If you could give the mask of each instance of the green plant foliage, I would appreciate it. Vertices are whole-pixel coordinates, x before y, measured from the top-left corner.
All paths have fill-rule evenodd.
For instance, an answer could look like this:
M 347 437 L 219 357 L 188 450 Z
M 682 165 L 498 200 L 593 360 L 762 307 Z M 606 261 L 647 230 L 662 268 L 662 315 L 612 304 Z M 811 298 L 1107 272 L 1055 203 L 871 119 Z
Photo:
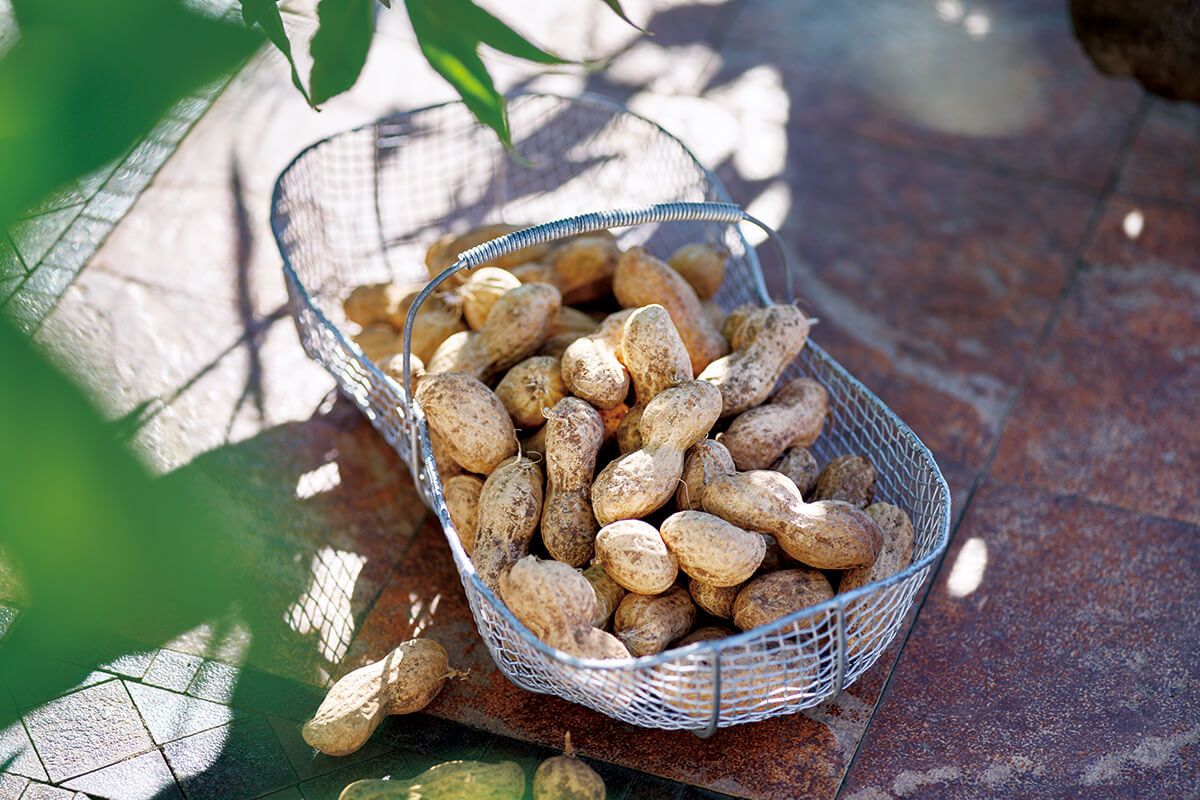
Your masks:
M 374 31 L 373 0 L 321 0 L 318 6 L 319 27 L 310 44 L 313 65 L 310 79 L 312 103 L 319 104 L 351 88 L 357 80 L 365 64 Z
M 448 81 L 479 121 L 494 130 L 506 146 L 511 146 L 511 136 L 508 125 L 503 96 L 498 92 L 479 54 L 479 47 L 485 44 L 499 51 L 524 59 L 546 64 L 562 64 L 566 61 L 535 46 L 500 20 L 468 0 L 407 0 L 406 5 L 421 51 L 435 71 Z
M 311 106 L 315 106 L 298 72 L 292 52 L 291 44 L 283 25 L 282 19 L 276 0 L 242 0 L 242 18 L 246 25 L 252 27 L 257 24 L 266 35 L 269 40 L 284 56 L 289 64 L 293 84 Z
M 619 16 L 623 20 L 630 25 L 640 30 L 645 30 L 640 26 L 636 25 L 627 15 L 622 6 L 620 0 L 603 0 L 603 2 Z
M 207 19 L 166 0 L 108 0 L 102 3 L 81 3 L 74 0 L 15 0 L 13 5 L 21 37 L 0 62 L 0 208 L 0 222 L 10 220 L 69 181 L 116 158 L 147 131 L 176 99 L 234 69 L 257 48 L 260 36 L 242 27 Z

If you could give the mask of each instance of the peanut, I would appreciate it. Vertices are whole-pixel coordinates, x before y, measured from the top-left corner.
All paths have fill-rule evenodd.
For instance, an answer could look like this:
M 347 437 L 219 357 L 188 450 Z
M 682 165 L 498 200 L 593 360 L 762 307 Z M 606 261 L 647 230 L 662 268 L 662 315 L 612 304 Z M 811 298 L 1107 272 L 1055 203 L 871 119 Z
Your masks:
M 626 321 L 621 341 L 622 360 L 630 374 L 635 389 L 637 400 L 622 422 L 618 432 L 618 441 L 621 451 L 625 453 L 638 449 L 642 445 L 639 429 L 640 422 L 646 404 L 665 389 L 691 380 L 693 376 L 690 357 L 666 309 L 659 305 L 650 305 L 633 311 Z
M 821 572 L 814 569 L 796 568 L 769 573 L 755 578 L 745 585 L 739 593 L 734 603 L 733 616 L 734 624 L 742 630 L 749 630 L 771 623 L 792 613 L 828 600 L 834 596 L 829 582 Z
M 639 246 L 625 252 L 618 262 L 612 290 L 622 306 L 628 308 L 660 303 L 668 311 L 691 358 L 693 374 L 698 374 L 712 361 L 728 353 L 728 344 L 704 314 L 697 294 L 683 277 L 666 264 L 647 253 Z
M 572 303 L 588 302 L 611 294 L 612 282 L 620 252 L 615 240 L 609 235 L 582 235 L 567 241 L 556 247 L 550 254 L 551 264 L 557 277 L 557 284 L 564 296 L 565 302 Z
M 614 632 L 633 656 L 651 655 L 664 651 L 671 642 L 685 635 L 694 623 L 696 608 L 686 590 L 681 587 L 674 587 L 657 597 L 631 593 L 624 598 L 618 607 L 614 617 Z
M 700 299 L 707 300 L 716 294 L 723 280 L 725 265 L 730 253 L 722 247 L 709 243 L 696 243 L 682 246 L 670 256 L 667 263 L 687 281 Z
M 893 504 L 878 502 L 867 507 L 865 511 L 878 525 L 883 535 L 883 544 L 879 555 L 871 566 L 850 569 L 842 574 L 838 588 L 839 592 L 845 592 L 884 579 L 901 571 L 911 563 L 914 545 L 914 528 L 909 516 L 901 509 Z
M 790 478 L 800 491 L 802 495 L 808 496 L 815 488 L 820 471 L 819 466 L 816 459 L 809 450 L 803 447 L 790 448 L 770 468 Z
M 715 617 L 726 619 L 732 619 L 733 605 L 736 597 L 741 588 L 742 584 L 725 587 L 719 587 L 708 584 L 694 578 L 689 578 L 688 590 L 693 600 L 700 609 Z
M 573 394 L 586 400 L 600 410 L 610 409 L 624 401 L 629 391 L 630 377 L 619 356 L 621 341 L 626 320 L 634 311 L 629 310 L 611 315 L 601 322 L 595 332 L 579 339 L 569 345 L 563 353 L 561 368 L 564 382 Z
M 337 800 L 522 800 L 525 793 L 525 773 L 517 763 L 507 761 L 494 764 L 472 761 L 452 761 L 436 765 L 409 780 L 369 779 L 355 781 L 344 788 Z
M 687 451 L 680 485 L 676 493 L 676 502 L 678 510 L 700 510 L 704 489 L 716 477 L 735 474 L 736 468 L 726 448 L 716 440 L 706 439 L 695 445 Z
M 580 567 L 590 561 L 594 552 L 594 538 L 599 527 L 592 512 L 590 489 L 595 470 L 596 458 L 603 441 L 603 424 L 598 412 L 582 399 L 567 397 L 558 402 L 549 413 L 546 429 L 545 449 L 547 482 L 541 529 L 543 542 L 552 557 L 574 567 Z
M 427 363 L 427 373 L 461 372 L 481 379 L 511 366 L 535 353 L 547 336 L 547 332 L 561 305 L 561 296 L 556 288 L 548 285 L 535 283 L 522 285 L 506 293 L 496 301 L 479 331 L 454 334 L 445 340 Z
M 818 477 L 813 495 L 815 500 L 838 500 L 847 502 L 864 509 L 871 501 L 875 478 L 875 471 L 871 462 L 861 455 L 846 455 L 832 459 L 824 468 Z
M 500 596 L 513 614 L 539 639 L 555 648 L 566 649 L 573 644 L 577 647 L 586 639 L 593 627 L 592 620 L 595 615 L 596 595 L 590 584 L 577 570 L 556 561 L 539 559 L 533 556 L 524 556 L 501 574 L 499 581 Z
M 731 354 L 715 360 L 707 366 L 697 379 L 713 382 L 721 391 L 723 400 L 722 417 L 732 416 L 759 405 L 765 401 L 785 369 L 797 356 L 807 340 L 810 324 L 804 313 L 793 305 L 773 305 L 749 317 L 738 330 L 738 346 Z
M 463 316 L 471 330 L 478 330 L 482 328 L 493 306 L 507 292 L 521 285 L 521 281 L 508 271 L 495 267 L 482 267 L 469 276 L 456 291 L 457 296 L 461 299 Z
M 564 754 L 550 758 L 542 762 L 535 771 L 533 781 L 533 800 L 605 800 L 606 794 L 605 783 L 599 774 L 575 757 L 568 732 L 565 743 Z
M 581 573 L 592 587 L 596 597 L 596 610 L 592 623 L 594 627 L 602 629 L 606 627 L 617 606 L 625 595 L 626 591 L 621 585 L 611 578 L 602 565 L 598 563 L 590 566 Z
M 716 479 L 704 490 L 703 509 L 742 528 L 772 534 L 790 558 L 819 569 L 847 569 L 860 566 L 870 566 L 875 560 L 882 544 L 882 534 L 873 519 L 864 512 L 848 504 L 837 501 L 806 503 L 791 480 L 778 473 L 770 471 L 752 471 Z
M 463 374 L 449 373 L 440 375 L 427 375 L 421 382 L 415 394 L 424 412 L 431 434 L 436 434 L 451 459 L 471 473 L 488 475 L 503 461 L 517 452 L 517 443 L 515 429 L 507 411 L 492 391 L 475 378 Z
M 473 553 L 477 530 L 479 498 L 484 484 L 482 479 L 474 475 L 459 475 L 448 478 L 443 484 L 443 492 L 448 512 L 463 548 L 469 557 Z
M 720 393 L 709 383 L 690 381 L 662 392 L 646 405 L 640 428 L 644 447 L 619 457 L 601 471 L 592 486 L 593 508 L 598 522 L 605 524 L 621 519 L 638 519 L 663 506 L 673 495 L 683 470 L 684 452 L 703 438 L 715 422 L 720 410 Z
M 429 277 L 433 278 L 455 263 L 463 252 L 504 235 L 520 230 L 521 226 L 500 223 L 482 226 L 460 235 L 448 234 L 436 241 L 427 252 L 425 260 Z M 550 251 L 550 244 L 539 244 L 527 247 L 505 256 L 500 257 L 480 266 L 493 266 L 506 269 L 543 258 Z M 442 286 L 446 288 L 454 288 L 465 282 L 470 276 L 464 269 L 450 277 Z
M 303 726 L 302 736 L 309 745 L 329 755 L 341 756 L 355 752 L 365 743 L 385 716 L 414 713 L 426 707 L 440 691 L 447 678 L 459 674 L 449 668 L 448 657 L 443 647 L 433 640 L 415 639 L 403 643 L 382 659 L 348 673 L 334 684 L 312 718 Z
M 763 538 L 759 533 L 744 530 L 713 515 L 698 511 L 688 511 L 674 513 L 661 524 L 660 534 L 668 548 L 678 561 L 681 570 L 689 576 L 715 587 L 727 587 L 739 585 L 752 577 L 761 564 L 766 548 Z
M 514 365 L 496 385 L 495 394 L 509 413 L 517 427 L 529 431 L 540 426 L 546 421 L 544 411 L 553 407 L 567 395 L 567 389 L 562 380 L 558 360 L 547 356 L 533 356 Z
M 601 529 L 595 539 L 595 560 L 615 582 L 629 591 L 649 595 L 659 594 L 672 586 L 678 574 L 678 562 L 654 527 L 640 520 L 629 519 L 615 522 Z
M 809 378 L 797 378 L 784 386 L 767 405 L 749 409 L 736 417 L 725 432 L 717 438 L 729 451 L 737 468 L 742 471 L 765 469 L 777 461 L 788 447 L 809 447 L 819 435 L 828 412 L 828 393 L 822 385 Z
M 543 498 L 541 469 L 526 457 L 516 457 L 499 466 L 485 481 L 478 505 L 477 534 L 472 558 L 481 580 L 490 589 L 497 591 L 501 575 L 520 559 L 527 555 L 540 518 Z

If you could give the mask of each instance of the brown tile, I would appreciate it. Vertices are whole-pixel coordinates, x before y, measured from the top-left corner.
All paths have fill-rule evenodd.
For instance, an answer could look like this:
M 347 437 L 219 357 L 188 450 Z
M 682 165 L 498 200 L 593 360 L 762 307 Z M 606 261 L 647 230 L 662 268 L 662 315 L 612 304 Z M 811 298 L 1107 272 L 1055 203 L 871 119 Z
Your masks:
M 1149 264 L 1164 264 L 1200 273 L 1200 212 L 1178 205 L 1145 200 L 1117 194 L 1107 200 L 1102 216 L 1084 253 L 1085 262 L 1096 267 L 1118 266 L 1139 267 Z
M 822 320 L 812 336 L 904 418 L 940 458 L 961 465 L 970 476 L 983 465 L 1038 335 L 1059 300 L 1093 200 L 1084 192 L 1043 186 L 889 152 L 871 144 L 793 133 L 788 140 L 788 166 L 783 176 L 790 189 L 790 208 L 779 229 L 797 261 L 795 285 L 803 306 Z M 756 186 L 737 180 L 736 165 L 730 163 L 731 191 L 738 201 L 754 205 Z M 769 268 L 768 284 L 781 297 L 784 284 L 779 268 Z
M 440 527 L 431 519 L 424 524 L 391 581 L 368 616 L 342 668 L 343 672 L 383 655 L 400 642 L 418 635 L 439 641 L 448 649 L 453 666 L 470 672 L 466 679 L 450 682 L 430 707 L 428 713 L 484 730 L 550 747 L 559 747 L 564 733 L 569 727 L 574 745 L 586 756 L 736 796 L 757 798 L 832 797 L 874 706 L 897 647 L 836 702 L 799 715 L 719 731 L 712 739 L 702 740 L 689 733 L 646 730 L 628 725 L 551 696 L 536 695 L 515 687 L 497 670 L 476 629 Z M 763 752 L 772 754 L 764 763 Z
M 1154 99 L 1148 114 L 1133 142 L 1121 176 L 1119 188 L 1124 191 L 1143 196 L 1200 204 L 1200 107 Z
M 975 2 L 909 3 L 901 0 L 863 5 L 776 0 L 745 7 L 720 45 L 724 67 L 716 82 L 735 82 L 744 71 L 757 66 L 779 71 L 786 89 L 790 124 L 803 128 L 856 133 L 904 149 L 939 152 L 967 160 L 1070 181 L 1097 189 L 1104 185 L 1139 101 L 1140 90 L 1131 82 L 1100 77 L 1075 42 L 1063 3 L 1041 10 Z
M 1120 257 L 1110 263 L 1094 247 L 1088 257 L 1117 265 L 1092 267 L 1081 273 L 1002 439 L 993 474 L 998 478 L 1046 490 L 1074 494 L 1153 515 L 1172 517 L 1194 523 L 1200 522 L 1196 476 L 1200 469 L 1200 432 L 1195 404 L 1200 390 L 1200 274 L 1162 260 L 1164 253 L 1144 254 L 1140 263 Z M 1158 218 L 1150 214 L 1146 232 Z
M 918 796 L 924 798 L 1029 797 L 1190 797 L 1200 779 L 1200 729 L 1194 712 L 1200 702 L 1200 666 L 1194 656 L 1200 646 L 1200 587 L 1193 578 L 1200 565 L 1200 530 L 1186 524 L 1142 516 L 1104 505 L 988 482 L 971 507 L 860 748 L 841 795 L 849 800 Z

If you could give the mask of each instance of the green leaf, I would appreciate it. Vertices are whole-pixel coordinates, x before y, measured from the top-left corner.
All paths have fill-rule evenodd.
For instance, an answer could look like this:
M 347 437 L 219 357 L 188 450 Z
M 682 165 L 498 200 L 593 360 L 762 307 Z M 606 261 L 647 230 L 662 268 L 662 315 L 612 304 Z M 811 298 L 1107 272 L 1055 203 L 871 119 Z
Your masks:
M 611 9 L 623 20 L 630 25 L 639 30 L 645 32 L 645 29 L 635 23 L 628 17 L 621 4 L 620 0 L 602 0 Z
M 167 0 L 107 0 L 103 3 L 79 3 L 74 0 L 18 0 L 14 5 L 21 37 L 0 60 L 0 142 L 0 223 L 11 221 L 36 202 L 73 179 L 114 159 L 151 128 L 173 102 L 238 67 L 256 48 L 262 39 L 246 28 L 203 17 Z
M 0 529 L 4 535 L 4 557 L 27 589 L 29 607 L 21 611 L 0 652 L 0 685 L 33 688 L 23 699 L 34 704 L 69 690 L 73 675 L 47 670 L 47 663 L 96 664 L 121 652 L 128 635 L 158 642 L 227 611 L 234 600 L 249 601 L 245 588 L 254 584 L 234 571 L 232 553 L 255 548 L 255 538 L 244 533 L 242 521 L 225 512 L 223 500 L 204 484 L 181 474 L 153 479 L 135 457 L 122 446 L 78 388 L 48 364 L 31 343 L 4 321 L 0 321 L 0 361 L 7 375 L 0 383 L 0 457 L 5 461 L 0 490 Z M 0 730 L 17 713 L 0 703 Z
M 373 0 L 321 0 L 318 7 L 319 27 L 310 44 L 313 65 L 310 77 L 312 102 L 319 104 L 353 87 L 365 64 L 373 34 Z
M 301 79 L 294 60 L 290 41 L 284 28 L 281 15 L 276 0 L 242 0 L 242 17 L 247 26 L 259 25 L 269 39 L 288 61 L 290 67 L 292 82 L 309 104 L 315 108 L 311 98 Z
M 548 52 L 531 43 L 505 23 L 470 0 L 440 0 L 438 11 L 441 18 L 459 29 L 464 38 L 472 38 L 497 50 L 522 59 L 545 64 L 566 64 L 571 62 Z

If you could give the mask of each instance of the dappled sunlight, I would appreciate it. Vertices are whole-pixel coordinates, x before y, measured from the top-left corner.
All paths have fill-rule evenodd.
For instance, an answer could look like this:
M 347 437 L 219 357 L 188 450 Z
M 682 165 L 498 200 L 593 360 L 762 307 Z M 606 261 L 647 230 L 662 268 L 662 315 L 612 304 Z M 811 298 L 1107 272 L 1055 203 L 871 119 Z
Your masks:
M 987 543 L 980 537 L 971 537 L 964 544 L 953 564 L 947 583 L 947 590 L 952 597 L 966 597 L 978 589 L 982 582 L 988 559 Z
M 1141 234 L 1144 228 L 1145 220 L 1143 213 L 1138 209 L 1133 209 L 1126 214 L 1122 221 L 1122 229 L 1127 238 L 1131 240 L 1136 240 Z
M 940 0 L 932 5 L 894 1 L 850 16 L 844 35 L 858 72 L 853 77 L 858 86 L 908 123 L 944 133 L 971 136 L 1012 136 L 1026 131 L 1041 121 L 1049 110 L 1041 75 L 1048 69 L 1025 27 L 1002 26 L 994 11 L 984 4 L 951 0 Z
M 341 477 L 337 461 L 331 461 L 300 475 L 297 481 L 295 489 L 295 495 L 297 499 L 307 499 L 336 489 L 341 483 Z
M 290 606 L 285 616 L 285 621 L 291 629 L 302 635 L 318 634 L 318 651 L 329 663 L 337 663 L 346 653 L 354 633 L 352 599 L 358 577 L 367 560 L 364 555 L 323 546 L 313 557 L 311 567 L 311 579 L 309 587 L 299 599 Z
M 433 622 L 443 597 L 440 593 L 435 594 L 428 602 L 420 595 L 414 592 L 408 594 L 409 606 L 408 622 L 411 629 L 412 638 L 420 637 L 430 626 Z
M 773 228 L 778 229 L 783 225 L 792 209 L 792 190 L 786 179 L 780 178 L 770 183 L 747 207 L 747 213 L 762 221 Z M 755 225 L 745 225 L 742 231 L 752 246 L 757 246 L 766 240 L 766 233 Z

